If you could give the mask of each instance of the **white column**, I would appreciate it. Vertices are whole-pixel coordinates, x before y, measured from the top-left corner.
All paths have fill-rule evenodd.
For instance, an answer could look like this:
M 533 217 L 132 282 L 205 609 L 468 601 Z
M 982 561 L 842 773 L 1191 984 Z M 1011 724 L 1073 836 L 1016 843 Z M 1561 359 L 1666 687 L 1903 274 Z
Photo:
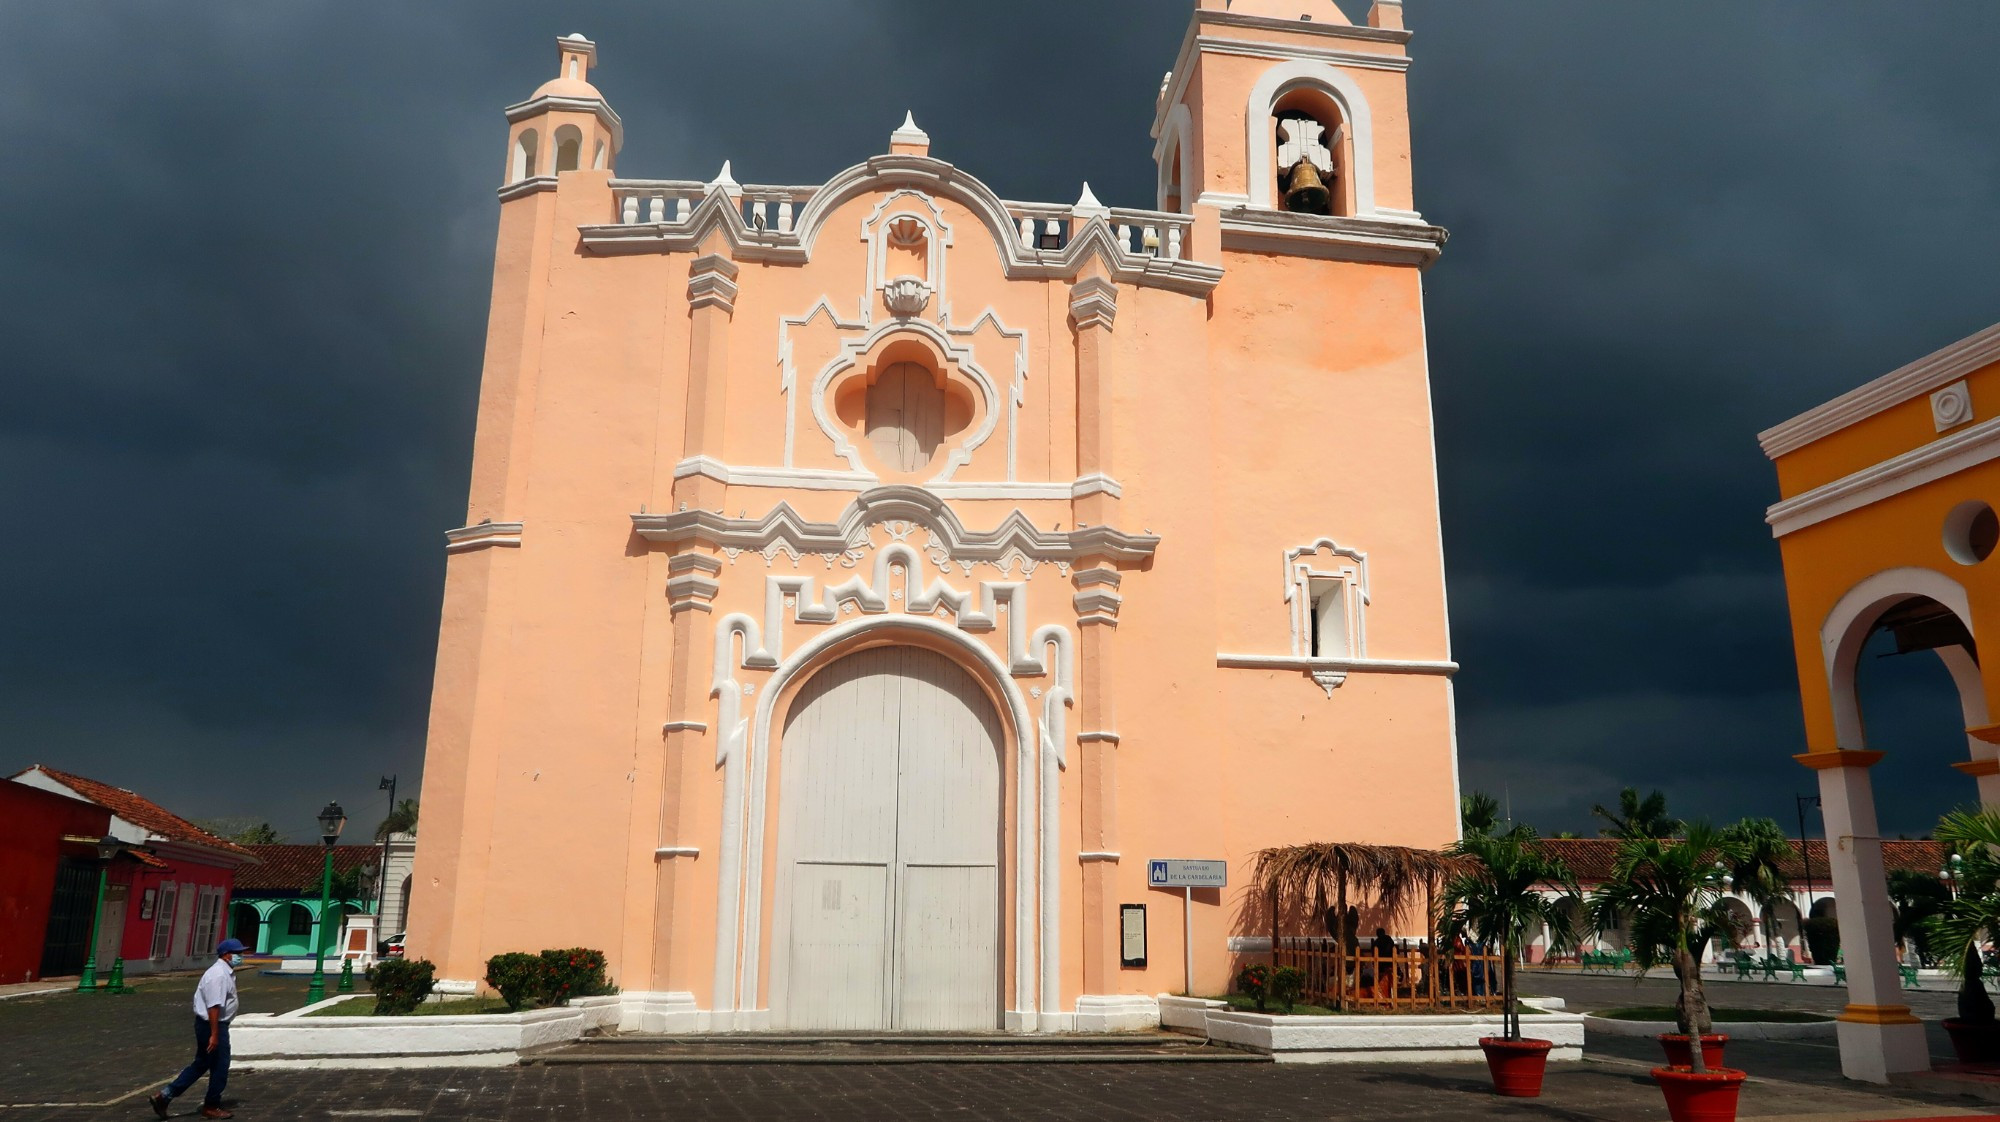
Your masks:
M 1829 843 L 1830 870 L 1848 982 L 1849 1002 L 1836 1023 L 1844 1076 L 1853 1079 L 1886 1084 L 1893 1073 L 1930 1070 L 1930 1061 L 1922 1023 L 1901 1000 L 1901 986 L 1894 952 L 1893 913 L 1888 894 L 1868 767 L 1881 758 L 1880 751 L 1840 750 L 1794 757 L 1819 773 L 1825 829 Z

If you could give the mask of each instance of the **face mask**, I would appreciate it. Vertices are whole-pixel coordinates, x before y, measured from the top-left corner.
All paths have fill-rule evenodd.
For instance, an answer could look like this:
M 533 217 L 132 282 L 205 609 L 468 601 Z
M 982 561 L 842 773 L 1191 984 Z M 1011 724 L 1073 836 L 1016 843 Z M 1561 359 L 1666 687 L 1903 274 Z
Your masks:
M 230 965 L 235 966 L 241 966 L 244 956 L 240 953 L 234 953 L 229 956 Z

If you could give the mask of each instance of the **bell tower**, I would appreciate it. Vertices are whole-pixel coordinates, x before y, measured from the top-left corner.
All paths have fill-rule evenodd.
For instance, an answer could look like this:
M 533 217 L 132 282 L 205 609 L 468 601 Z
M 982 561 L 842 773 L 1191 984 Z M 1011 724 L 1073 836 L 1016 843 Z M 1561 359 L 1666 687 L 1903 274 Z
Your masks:
M 1192 32 L 1158 92 L 1154 133 L 1160 209 L 1258 218 L 1272 211 L 1422 227 L 1413 204 L 1405 75 L 1410 62 L 1401 0 L 1375 0 L 1365 27 L 1352 23 L 1331 0 L 1197 0 Z M 1226 219 L 1221 232 L 1224 242 L 1232 240 Z

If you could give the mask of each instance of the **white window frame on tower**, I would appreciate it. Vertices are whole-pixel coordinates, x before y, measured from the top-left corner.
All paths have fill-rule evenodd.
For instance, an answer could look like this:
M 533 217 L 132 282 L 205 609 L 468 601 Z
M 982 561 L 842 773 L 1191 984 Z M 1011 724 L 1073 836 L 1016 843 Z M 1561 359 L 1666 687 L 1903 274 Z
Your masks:
M 1295 657 L 1310 659 L 1358 660 L 1366 658 L 1366 608 L 1370 601 L 1366 552 L 1338 545 L 1332 538 L 1322 538 L 1310 544 L 1287 550 L 1284 556 L 1284 597 L 1290 611 L 1291 651 Z

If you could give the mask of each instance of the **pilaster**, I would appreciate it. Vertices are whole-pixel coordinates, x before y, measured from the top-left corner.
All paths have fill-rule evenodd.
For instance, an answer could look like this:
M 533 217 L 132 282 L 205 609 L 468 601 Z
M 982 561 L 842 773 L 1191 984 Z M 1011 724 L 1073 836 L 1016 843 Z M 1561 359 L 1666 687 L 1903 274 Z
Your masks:
M 1082 985 L 1086 995 L 1115 994 L 1119 957 L 1116 906 L 1112 891 L 1113 871 L 1119 860 L 1117 821 L 1117 753 L 1120 739 L 1115 730 L 1112 664 L 1117 615 L 1122 604 L 1120 572 L 1107 566 L 1075 569 L 1073 576 L 1079 635 L 1078 706 L 1082 729 L 1077 738 L 1080 761 L 1082 897 L 1080 913 L 1083 927 Z
M 696 463 L 725 459 L 722 444 L 726 415 L 729 354 L 729 330 L 737 291 L 738 265 L 719 254 L 703 254 L 690 261 L 687 291 L 690 320 L 687 403 L 683 458 Z M 698 471 L 677 481 L 674 492 L 679 503 L 699 509 L 713 509 L 722 499 L 724 483 Z
M 669 709 L 661 730 L 663 744 L 662 789 L 654 852 L 655 916 L 652 949 L 652 990 L 687 992 L 700 974 L 700 966 L 674 954 L 676 945 L 685 941 L 676 930 L 678 914 L 676 893 L 691 861 L 699 859 L 699 848 L 686 839 L 682 804 L 689 758 L 697 757 L 703 740 L 707 737 L 705 671 L 700 654 L 706 649 L 712 602 L 720 587 L 721 561 L 710 553 L 690 552 L 673 555 L 668 562 L 667 594 L 672 640 L 668 688 Z
M 1116 316 L 1118 287 L 1100 276 L 1080 278 L 1070 289 L 1070 315 L 1074 325 L 1077 372 L 1077 462 L 1079 479 L 1087 483 L 1079 487 L 1073 503 L 1077 526 L 1115 523 L 1118 495 L 1113 459 L 1113 373 L 1110 367 L 1110 336 Z

